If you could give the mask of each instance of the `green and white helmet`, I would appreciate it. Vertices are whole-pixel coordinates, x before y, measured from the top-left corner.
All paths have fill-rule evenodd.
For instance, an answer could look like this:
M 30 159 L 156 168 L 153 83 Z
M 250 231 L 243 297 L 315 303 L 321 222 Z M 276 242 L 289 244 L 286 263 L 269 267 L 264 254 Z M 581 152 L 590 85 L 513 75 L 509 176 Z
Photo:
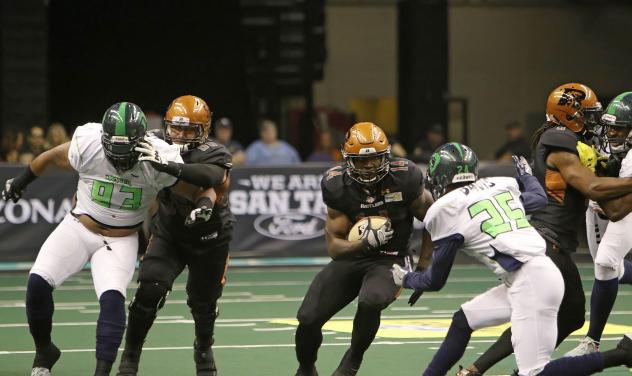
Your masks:
M 625 154 L 632 146 L 632 92 L 625 92 L 618 95 L 610 102 L 601 118 L 602 125 L 609 128 L 612 127 L 620 128 L 624 127 L 628 129 L 628 135 L 624 138 L 606 136 L 610 151 L 611 154 Z
M 139 153 L 134 150 L 138 143 L 145 135 L 147 127 L 147 120 L 142 110 L 135 104 L 128 102 L 121 102 L 113 105 L 105 111 L 102 121 L 102 144 L 106 157 L 117 170 L 125 171 L 131 169 L 138 161 Z
M 427 186 L 435 200 L 444 195 L 449 185 L 466 182 L 475 182 L 478 178 L 478 158 L 472 149 L 465 145 L 455 142 L 451 142 L 443 145 L 436 149 L 432 155 L 429 162 L 426 180 Z

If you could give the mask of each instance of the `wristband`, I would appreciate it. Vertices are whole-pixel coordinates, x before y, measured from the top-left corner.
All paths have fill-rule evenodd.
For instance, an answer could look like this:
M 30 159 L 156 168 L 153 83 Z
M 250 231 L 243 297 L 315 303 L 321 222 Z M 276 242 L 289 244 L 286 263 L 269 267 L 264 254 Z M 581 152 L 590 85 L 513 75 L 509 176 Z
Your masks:
M 29 184 L 33 181 L 39 177 L 32 171 L 30 164 L 26 169 L 23 170 L 21 174 L 16 177 L 15 177 L 13 182 L 16 188 L 21 189 L 19 190 L 23 189 Z

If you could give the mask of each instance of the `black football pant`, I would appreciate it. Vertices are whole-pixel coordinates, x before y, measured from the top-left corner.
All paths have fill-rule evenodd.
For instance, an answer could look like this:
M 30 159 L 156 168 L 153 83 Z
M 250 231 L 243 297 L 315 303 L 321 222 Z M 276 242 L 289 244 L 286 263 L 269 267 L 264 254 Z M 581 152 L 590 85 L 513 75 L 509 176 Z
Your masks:
M 299 323 L 295 337 L 296 355 L 302 369 L 310 369 L 316 361 L 318 349 L 322 342 L 322 327 L 331 317 L 358 297 L 358 308 L 354 319 L 351 343 L 351 356 L 356 362 L 360 362 L 364 353 L 374 339 L 380 324 L 380 315 L 382 310 L 395 300 L 401 289 L 393 281 L 391 269 L 393 262 L 404 266 L 406 257 L 394 256 L 376 256 L 376 257 L 342 260 L 333 260 L 315 276 L 299 309 L 297 316 Z
M 585 296 L 582 285 L 579 271 L 571 257 L 571 252 L 562 250 L 557 246 L 546 240 L 547 249 L 546 253 L 560 270 L 564 281 L 565 292 L 559 309 L 557 323 L 558 333 L 556 347 L 573 332 L 583 326 L 585 319 Z M 513 353 L 511 338 L 511 328 L 508 328 L 494 344 L 482 355 L 474 363 L 479 372 L 484 373 L 494 365 Z
M 129 309 L 128 326 L 126 336 L 126 347 L 138 348 L 142 345 L 159 309 L 164 305 L 166 297 L 171 290 L 175 279 L 183 270 L 186 265 L 189 271 L 186 289 L 188 297 L 187 303 L 190 308 L 195 324 L 196 345 L 200 348 L 206 348 L 212 344 L 213 340 L 214 323 L 217 316 L 217 301 L 222 295 L 228 256 L 228 246 L 226 242 L 203 249 L 192 249 L 183 247 L 175 242 L 156 236 L 151 236 L 147 250 L 141 262 L 138 277 L 139 285 Z

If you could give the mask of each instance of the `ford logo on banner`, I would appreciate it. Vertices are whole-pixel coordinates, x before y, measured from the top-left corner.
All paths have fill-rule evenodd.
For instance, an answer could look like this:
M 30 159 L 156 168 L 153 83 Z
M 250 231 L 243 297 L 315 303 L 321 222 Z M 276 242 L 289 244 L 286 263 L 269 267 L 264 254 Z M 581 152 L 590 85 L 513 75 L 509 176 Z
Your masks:
M 261 215 L 256 218 L 254 222 L 254 227 L 257 232 L 267 237 L 282 240 L 302 240 L 315 238 L 324 235 L 325 221 L 324 216 L 311 214 L 289 213 L 287 214 L 279 214 Z

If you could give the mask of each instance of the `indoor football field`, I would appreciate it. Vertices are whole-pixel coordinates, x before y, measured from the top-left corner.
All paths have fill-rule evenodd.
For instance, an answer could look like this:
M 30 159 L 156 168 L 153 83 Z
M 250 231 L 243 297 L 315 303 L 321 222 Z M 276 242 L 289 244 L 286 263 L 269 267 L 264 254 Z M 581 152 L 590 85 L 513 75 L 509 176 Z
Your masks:
M 262 267 L 236 268 L 229 269 L 228 280 L 220 305 L 220 316 L 217 322 L 214 349 L 220 376 L 270 376 L 293 375 L 297 365 L 294 356 L 295 315 L 311 280 L 320 267 Z M 372 346 L 368 351 L 359 376 L 420 375 L 441 342 L 447 330 L 452 314 L 462 302 L 497 284 L 494 276 L 481 265 L 456 265 L 444 290 L 438 293 L 426 293 L 414 307 L 406 305 L 410 291 L 405 291 L 398 300 L 383 312 L 381 328 Z M 55 305 L 53 340 L 62 351 L 62 356 L 53 369 L 53 375 L 92 375 L 94 364 L 95 325 L 98 313 L 98 307 L 89 272 L 85 271 L 74 276 L 54 292 Z M 194 375 L 192 356 L 193 326 L 186 303 L 184 274 L 177 280 L 173 291 L 148 336 L 139 371 L 139 375 Z M 0 272 L 0 374 L 4 376 L 29 375 L 33 354 L 33 347 L 24 312 L 26 272 Z M 353 302 L 324 327 L 324 339 L 317 364 L 320 375 L 331 375 L 350 341 L 351 323 L 356 307 Z M 602 342 L 602 350 L 614 347 L 624 332 L 632 332 L 632 289 L 620 287 L 619 296 Z M 497 327 L 475 333 L 461 364 L 468 364 L 500 334 L 503 328 Z M 513 356 L 491 370 L 486 375 L 507 375 L 512 373 Z M 592 288 L 592 265 L 582 263 L 581 270 L 586 292 Z M 576 345 L 576 340 L 586 331 L 585 327 L 561 346 L 554 356 L 559 356 Z M 630 375 L 626 368 L 615 368 L 603 373 L 609 375 Z M 135 285 L 128 290 L 128 301 L 133 296 Z

